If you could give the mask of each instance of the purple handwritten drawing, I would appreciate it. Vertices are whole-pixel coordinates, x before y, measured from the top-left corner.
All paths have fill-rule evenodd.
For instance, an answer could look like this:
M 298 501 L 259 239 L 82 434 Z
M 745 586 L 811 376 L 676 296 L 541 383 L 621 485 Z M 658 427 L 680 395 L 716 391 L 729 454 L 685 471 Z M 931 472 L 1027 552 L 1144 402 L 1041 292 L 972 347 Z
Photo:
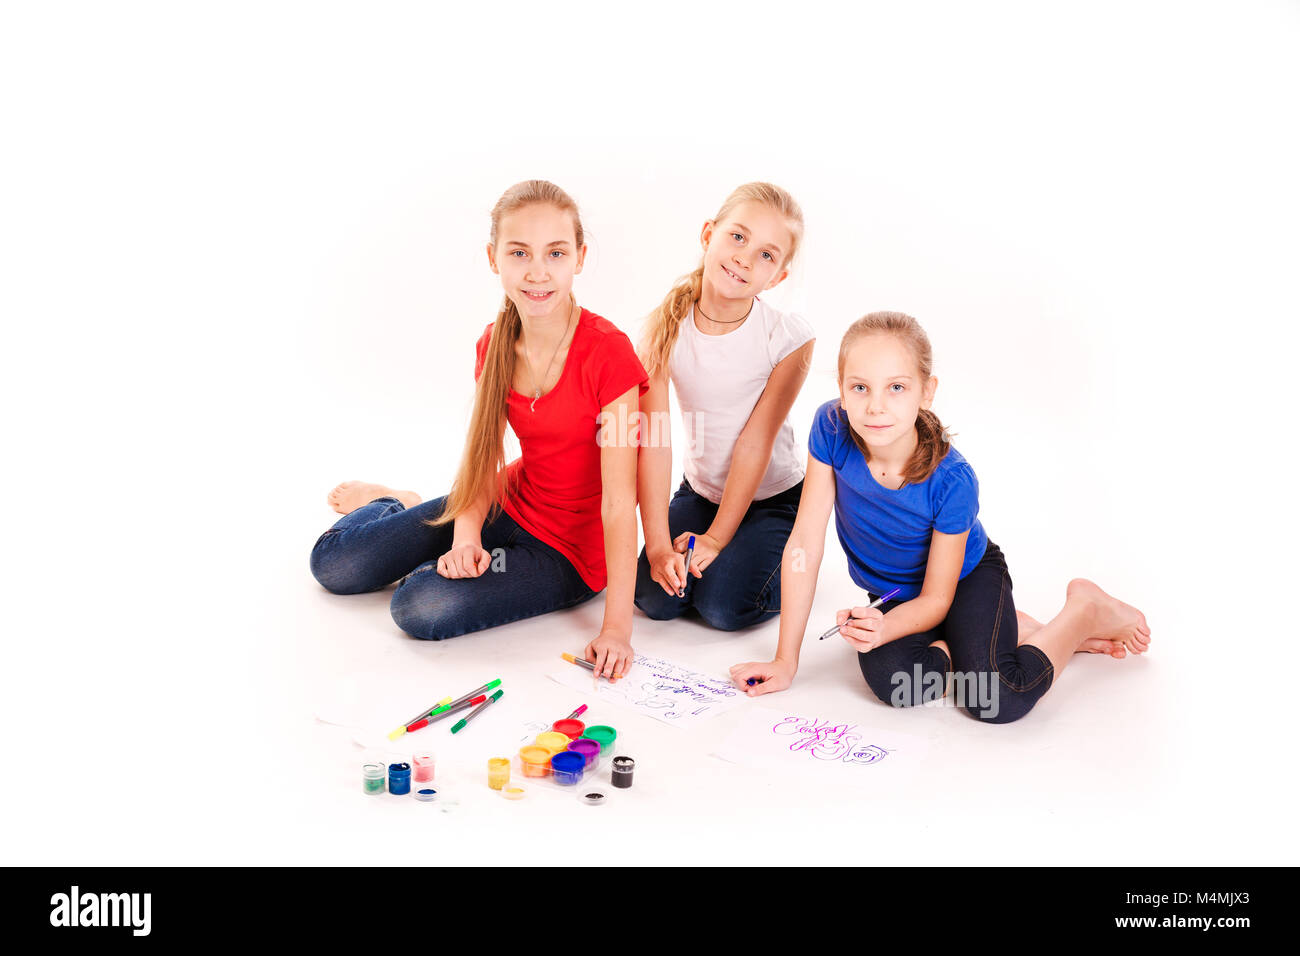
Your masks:
M 890 753 L 885 748 L 872 744 L 861 744 L 862 734 L 856 732 L 856 725 L 852 725 L 790 715 L 773 726 L 772 730 L 775 735 L 795 737 L 788 749 L 793 752 L 804 751 L 815 759 L 860 764 L 872 764 L 884 759 Z

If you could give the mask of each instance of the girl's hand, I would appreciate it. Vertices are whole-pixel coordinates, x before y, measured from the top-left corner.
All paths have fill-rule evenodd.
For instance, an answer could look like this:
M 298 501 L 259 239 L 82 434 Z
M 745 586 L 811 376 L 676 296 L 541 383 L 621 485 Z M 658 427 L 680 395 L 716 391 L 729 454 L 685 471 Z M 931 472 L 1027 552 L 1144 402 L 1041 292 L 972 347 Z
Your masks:
M 477 543 L 470 542 L 456 545 L 437 560 L 437 572 L 445 578 L 459 578 L 478 577 L 487 570 L 491 562 L 491 555 Z
M 685 558 L 675 550 L 669 548 L 661 551 L 646 551 L 652 579 L 663 587 L 666 593 L 675 596 L 686 584 Z
M 885 622 L 884 615 L 879 609 L 862 606 L 837 611 L 837 622 L 840 626 L 840 633 L 850 645 L 860 652 L 866 653 L 885 642 Z
M 629 636 L 606 627 L 585 647 L 584 658 L 595 663 L 595 676 L 604 676 L 609 679 L 613 680 L 624 677 L 634 660 L 634 655 Z
M 706 534 L 687 531 L 681 534 L 674 541 L 673 546 L 676 551 L 684 555 L 688 551 L 689 539 L 693 534 L 696 539 L 692 562 L 688 571 L 698 579 L 702 577 L 702 571 L 713 561 L 724 547 L 717 540 Z
M 797 667 L 777 659 L 767 663 L 750 662 L 732 666 L 729 672 L 735 686 L 751 697 L 783 690 L 791 686 Z M 746 682 L 755 678 L 756 682 L 752 687 Z

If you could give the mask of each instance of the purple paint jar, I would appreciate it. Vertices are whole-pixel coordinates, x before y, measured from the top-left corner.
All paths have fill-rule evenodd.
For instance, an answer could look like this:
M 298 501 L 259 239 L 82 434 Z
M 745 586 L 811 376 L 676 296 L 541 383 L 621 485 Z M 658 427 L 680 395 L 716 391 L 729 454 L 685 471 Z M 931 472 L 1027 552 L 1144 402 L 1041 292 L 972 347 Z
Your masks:
M 584 757 L 584 769 L 590 769 L 596 761 L 600 753 L 601 747 L 597 741 L 585 738 L 581 738 L 573 741 L 568 747 L 568 751 L 579 753 Z

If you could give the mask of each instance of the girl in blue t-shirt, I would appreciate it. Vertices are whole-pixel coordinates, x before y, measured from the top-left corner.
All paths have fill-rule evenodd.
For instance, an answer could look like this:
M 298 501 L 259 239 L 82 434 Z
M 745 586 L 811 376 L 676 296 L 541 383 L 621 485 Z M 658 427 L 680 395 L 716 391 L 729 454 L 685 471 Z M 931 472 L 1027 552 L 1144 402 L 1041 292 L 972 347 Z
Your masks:
M 798 514 L 783 556 L 780 634 L 772 662 L 739 664 L 730 669 L 734 683 L 751 696 L 786 689 L 792 682 L 813 599 L 829 515 L 834 506 L 838 538 L 847 555 L 852 579 L 875 599 L 897 589 L 896 595 L 876 608 L 861 606 L 836 612 L 840 635 L 858 651 L 861 670 L 873 692 L 883 701 L 904 707 L 934 700 L 954 689 L 955 703 L 983 721 L 1013 722 L 1031 709 L 1076 652 L 1107 653 L 1117 658 L 1147 650 L 1151 634 L 1142 613 L 1081 578 L 1068 583 L 1064 610 L 1045 625 L 1015 610 L 1007 563 L 978 520 L 978 483 L 970 464 L 950 445 L 946 431 L 930 408 L 937 386 L 928 337 L 915 319 L 901 313 L 877 311 L 853 323 L 842 340 L 838 363 L 840 398 L 819 407 L 810 435 L 808 468 Z

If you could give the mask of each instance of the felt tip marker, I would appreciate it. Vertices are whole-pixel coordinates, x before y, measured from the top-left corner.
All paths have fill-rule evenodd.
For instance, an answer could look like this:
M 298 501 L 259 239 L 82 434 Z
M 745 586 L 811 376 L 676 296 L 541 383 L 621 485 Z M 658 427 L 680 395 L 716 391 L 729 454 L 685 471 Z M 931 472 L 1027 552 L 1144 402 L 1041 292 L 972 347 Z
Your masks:
M 685 568 L 686 575 L 689 576 L 691 563 L 695 546 L 695 536 L 691 535 L 688 540 L 688 548 L 686 553 Z M 684 587 L 677 590 L 677 597 L 684 597 Z
M 901 588 L 896 588 L 891 591 L 879 597 L 867 606 L 870 609 L 876 608 L 891 599 L 901 591 Z M 820 636 L 819 640 L 824 640 L 833 635 L 839 632 L 840 628 L 847 625 L 852 618 L 851 616 L 844 625 L 838 624 L 833 627 Z
M 471 720 L 485 710 L 493 703 L 497 701 L 503 694 L 503 690 L 497 690 L 494 694 L 483 703 L 472 711 L 459 721 L 450 729 L 453 734 L 459 732 Z
M 388 736 L 390 740 L 395 740 L 402 735 L 410 730 L 411 725 L 425 717 L 425 716 L 438 711 L 438 709 L 446 706 L 452 702 L 452 697 L 446 697 L 431 707 L 421 712 L 421 714 L 391 732 Z
M 759 677 L 751 677 L 746 680 L 747 686 L 754 686 L 761 683 L 765 682 L 765 678 Z
M 406 727 L 408 733 L 416 731 L 430 724 L 479 704 L 486 700 L 486 695 L 479 695 L 478 697 L 442 708 Z
M 496 679 L 458 698 L 451 702 L 452 707 L 480 694 L 483 694 L 501 685 L 501 679 Z
M 579 707 L 565 719 L 574 719 L 578 717 L 582 714 L 588 709 L 585 704 Z
M 562 658 L 581 667 L 594 672 L 596 671 L 596 667 L 594 663 L 567 653 L 562 653 Z M 575 715 L 585 709 L 585 704 L 584 707 L 575 712 Z M 617 677 L 611 679 L 616 681 Z

